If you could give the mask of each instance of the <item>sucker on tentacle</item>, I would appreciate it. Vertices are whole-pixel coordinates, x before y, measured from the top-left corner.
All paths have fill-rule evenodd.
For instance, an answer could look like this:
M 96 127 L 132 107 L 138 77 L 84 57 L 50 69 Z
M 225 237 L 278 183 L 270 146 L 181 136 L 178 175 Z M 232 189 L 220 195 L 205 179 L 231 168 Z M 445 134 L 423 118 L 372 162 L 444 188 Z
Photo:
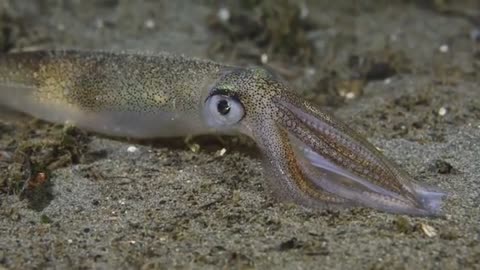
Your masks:
M 236 134 L 243 133 L 253 138 L 262 152 L 268 187 L 281 201 L 288 201 L 312 208 L 363 206 L 389 212 L 416 215 L 439 215 L 444 193 L 420 186 L 409 175 L 383 156 L 375 147 L 349 127 L 312 104 L 297 97 L 281 79 L 261 68 L 244 68 L 228 66 L 208 61 L 166 54 L 152 55 L 80 51 L 37 51 L 8 54 L 0 56 L 0 104 L 52 122 L 61 123 L 68 122 L 89 130 L 110 135 L 143 138 L 181 136 L 214 133 Z

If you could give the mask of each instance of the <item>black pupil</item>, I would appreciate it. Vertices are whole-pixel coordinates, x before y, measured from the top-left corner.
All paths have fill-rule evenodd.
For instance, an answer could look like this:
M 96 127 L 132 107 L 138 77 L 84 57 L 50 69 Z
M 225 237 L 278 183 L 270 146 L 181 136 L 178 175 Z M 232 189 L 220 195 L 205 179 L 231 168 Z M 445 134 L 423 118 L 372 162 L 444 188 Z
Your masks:
M 224 100 L 220 100 L 217 104 L 217 108 L 218 112 L 222 115 L 224 115 L 228 114 L 231 108 L 229 102 L 227 100 L 223 99 Z

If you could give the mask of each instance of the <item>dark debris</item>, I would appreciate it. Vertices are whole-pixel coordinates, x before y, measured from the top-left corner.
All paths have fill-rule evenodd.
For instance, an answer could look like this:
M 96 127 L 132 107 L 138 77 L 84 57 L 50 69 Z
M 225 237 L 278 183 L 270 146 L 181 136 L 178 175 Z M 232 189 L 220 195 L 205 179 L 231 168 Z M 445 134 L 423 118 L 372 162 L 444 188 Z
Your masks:
M 303 63 L 309 63 L 313 62 L 314 53 L 314 47 L 311 41 L 307 37 L 307 32 L 313 28 L 314 23 L 307 17 L 302 17 L 302 8 L 297 1 L 285 0 L 278 1 L 270 0 L 262 1 L 253 0 L 249 1 L 231 1 L 226 7 L 231 14 L 228 20 L 221 20 L 216 13 L 212 14 L 208 20 L 209 28 L 216 34 L 216 38 L 212 44 L 210 50 L 212 56 L 221 52 L 231 52 L 242 57 L 253 57 L 259 61 L 262 53 L 279 58 L 288 62 Z
M 433 162 L 430 167 L 430 171 L 435 172 L 441 174 L 453 174 L 458 173 L 458 170 L 456 169 L 448 162 L 447 161 L 438 159 Z
M 36 121 L 33 121 L 22 127 L 19 127 L 19 136 L 10 138 L 8 145 L 8 149 L 2 150 L 2 154 L 0 160 L 0 167 L 4 173 L 0 177 L 0 192 L 10 194 L 18 194 L 21 198 L 29 200 L 29 204 L 32 209 L 40 210 L 44 208 L 53 197 L 51 189 L 52 185 L 50 178 L 52 174 L 56 169 L 74 164 L 89 162 L 103 156 L 94 151 L 92 155 L 89 155 L 88 144 L 90 140 L 86 133 L 76 128 L 55 126 Z

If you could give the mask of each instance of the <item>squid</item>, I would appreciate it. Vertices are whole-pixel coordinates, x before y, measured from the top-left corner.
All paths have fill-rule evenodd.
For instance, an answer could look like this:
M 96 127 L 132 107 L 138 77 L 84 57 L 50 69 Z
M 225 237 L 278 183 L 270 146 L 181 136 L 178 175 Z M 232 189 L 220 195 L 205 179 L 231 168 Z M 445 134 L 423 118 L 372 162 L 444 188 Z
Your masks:
M 407 173 L 388 159 L 363 137 L 350 127 L 313 104 L 294 94 L 293 90 L 280 77 L 261 67 L 237 67 L 200 59 L 165 53 L 155 54 L 69 50 L 41 50 L 10 53 L 0 55 L 0 104 L 44 120 L 61 124 L 65 123 L 98 133 L 113 136 L 136 138 L 191 136 L 203 134 L 245 134 L 255 141 L 262 155 L 266 187 L 279 202 L 294 203 L 307 208 L 319 209 L 365 207 L 391 213 L 424 216 L 435 216 L 440 215 L 445 193 L 435 188 L 419 184 Z

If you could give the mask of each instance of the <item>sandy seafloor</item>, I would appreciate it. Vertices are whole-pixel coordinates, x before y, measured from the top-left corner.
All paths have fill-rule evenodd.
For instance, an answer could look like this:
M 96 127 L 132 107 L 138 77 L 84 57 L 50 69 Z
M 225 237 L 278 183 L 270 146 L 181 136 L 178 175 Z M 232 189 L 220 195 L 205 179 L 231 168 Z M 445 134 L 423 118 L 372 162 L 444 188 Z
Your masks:
M 480 95 L 478 45 L 472 37 L 475 29 L 475 14 L 480 12 L 474 1 L 461 1 L 452 6 L 435 8 L 435 4 L 418 5 L 412 1 L 399 1 L 390 7 L 382 1 L 366 1 L 355 5 L 346 1 L 307 1 L 308 15 L 318 23 L 313 35 L 317 58 L 325 57 L 329 48 L 335 47 L 336 53 L 325 65 L 334 70 L 346 69 L 348 56 L 374 54 L 386 47 L 408 59 L 408 69 L 398 71 L 387 80 L 369 81 L 359 97 L 330 106 L 334 113 L 359 130 L 388 156 L 420 180 L 450 193 L 444 207 L 444 216 L 439 218 L 423 218 L 393 215 L 366 209 L 316 212 L 277 203 L 265 191 L 261 161 L 254 147 L 227 147 L 223 157 L 216 154 L 224 145 L 216 142 L 206 151 L 200 143 L 200 151 L 193 152 L 179 140 L 174 148 L 163 142 L 134 143 L 127 140 L 119 141 L 92 134 L 88 148 L 106 153 L 92 163 L 71 165 L 55 170 L 50 179 L 53 198 L 40 208 L 31 207 L 26 200 L 15 194 L 0 193 L 0 269 L 237 269 L 480 269 Z M 167 51 L 205 58 L 214 34 L 207 27 L 206 18 L 217 11 L 218 3 L 211 1 L 2 1 L 0 5 L 2 18 L 2 36 L 11 48 L 74 48 L 110 50 Z M 285 67 L 310 73 L 290 81 L 298 89 L 311 89 L 312 76 L 324 76 L 326 68 L 317 63 L 313 68 L 300 64 Z M 31 119 L 25 116 L 12 118 L 2 115 L 2 142 L 17 135 L 22 123 Z M 240 58 L 222 58 L 234 65 Z M 139 150 L 133 153 L 126 151 L 132 144 Z M 103 177 L 93 177 L 91 171 L 100 172 Z

